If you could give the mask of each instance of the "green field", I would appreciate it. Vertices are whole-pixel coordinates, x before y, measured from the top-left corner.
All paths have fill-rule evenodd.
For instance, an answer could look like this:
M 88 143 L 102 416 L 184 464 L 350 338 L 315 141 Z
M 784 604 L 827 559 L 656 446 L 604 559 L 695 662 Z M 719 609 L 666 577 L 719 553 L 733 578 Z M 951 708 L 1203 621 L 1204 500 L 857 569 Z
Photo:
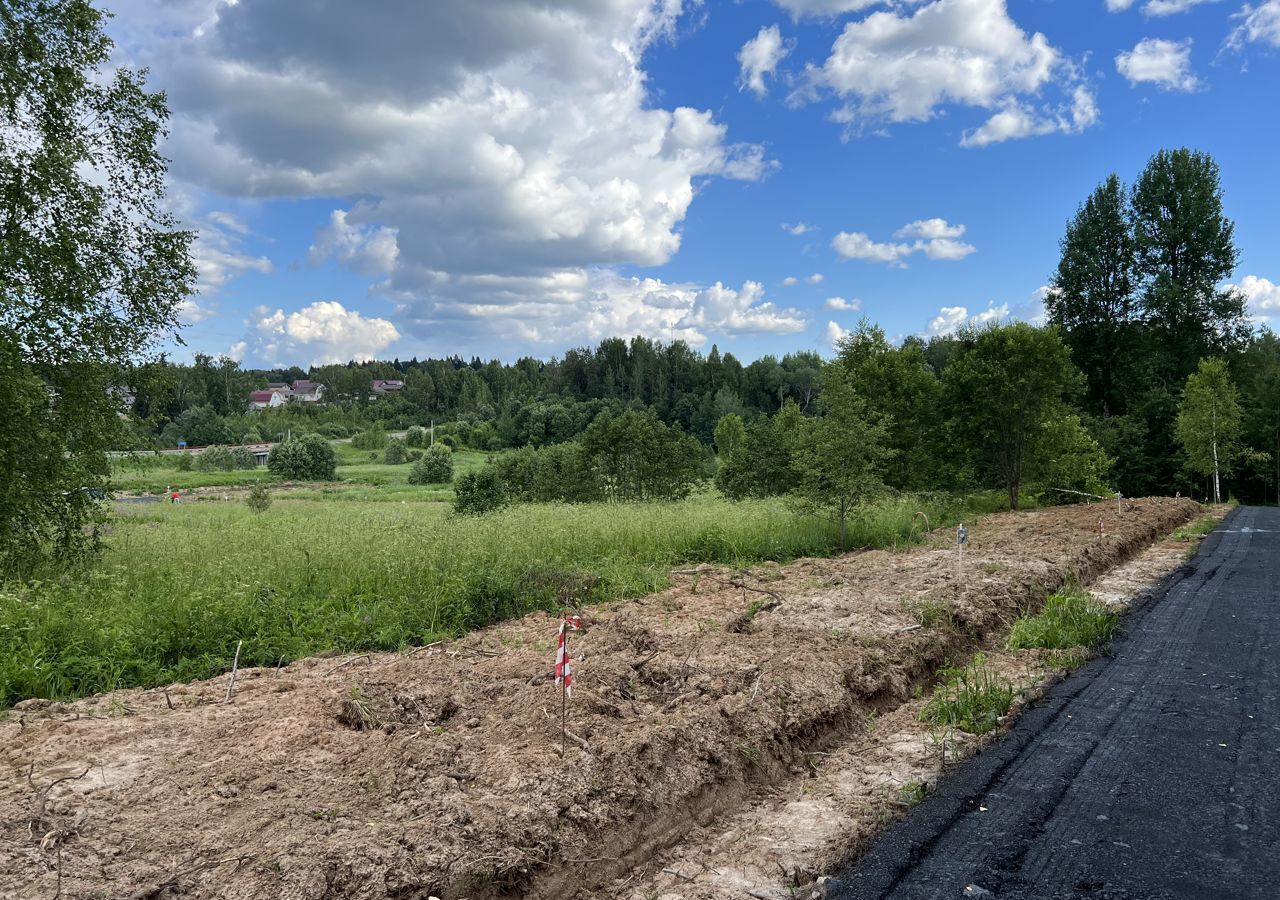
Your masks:
M 227 471 L 204 472 L 194 468 L 189 471 L 179 471 L 176 466 L 176 457 L 168 455 L 158 459 L 150 457 L 117 460 L 112 466 L 111 487 L 113 491 L 137 495 L 162 493 L 169 489 L 186 490 L 221 486 L 236 487 L 262 482 L 270 484 L 274 479 L 265 467 Z M 383 452 L 356 449 L 348 443 L 333 443 L 338 459 L 336 490 L 342 490 L 351 486 L 398 486 L 407 487 L 421 497 L 422 488 L 407 485 L 411 464 L 389 465 L 382 462 Z M 481 467 L 490 454 L 476 451 L 459 451 L 454 454 L 455 477 Z M 439 486 L 431 499 L 445 499 L 453 495 L 448 486 Z
M 782 501 L 729 502 L 707 494 L 680 503 L 515 507 L 479 519 L 453 517 L 447 504 L 422 499 L 438 490 L 391 486 L 341 487 L 279 496 L 269 510 L 257 516 L 241 503 L 206 501 L 178 505 L 122 504 L 110 525 L 105 554 L 91 566 L 68 577 L 0 590 L 0 708 L 30 696 L 65 698 L 137 685 L 150 686 L 211 676 L 226 668 L 238 640 L 244 640 L 242 665 L 269 665 L 332 648 L 347 651 L 393 649 L 456 634 L 538 608 L 555 609 L 563 596 L 589 602 L 647 593 L 663 587 L 672 566 L 696 562 L 746 563 L 834 553 L 837 532 L 828 521 L 799 517 Z M 924 508 L 934 525 L 953 520 L 959 506 L 904 497 L 873 507 L 850 528 L 853 546 L 901 546 L 912 533 L 911 513 Z

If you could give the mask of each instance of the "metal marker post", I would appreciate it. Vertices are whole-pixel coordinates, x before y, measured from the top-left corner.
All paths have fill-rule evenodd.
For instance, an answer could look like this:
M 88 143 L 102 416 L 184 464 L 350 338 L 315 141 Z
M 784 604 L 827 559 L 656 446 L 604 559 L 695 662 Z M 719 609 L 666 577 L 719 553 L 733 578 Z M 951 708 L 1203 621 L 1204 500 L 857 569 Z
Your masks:
M 967 541 L 968 533 L 962 522 L 957 529 L 957 583 L 962 577 L 963 553 L 963 548 Z

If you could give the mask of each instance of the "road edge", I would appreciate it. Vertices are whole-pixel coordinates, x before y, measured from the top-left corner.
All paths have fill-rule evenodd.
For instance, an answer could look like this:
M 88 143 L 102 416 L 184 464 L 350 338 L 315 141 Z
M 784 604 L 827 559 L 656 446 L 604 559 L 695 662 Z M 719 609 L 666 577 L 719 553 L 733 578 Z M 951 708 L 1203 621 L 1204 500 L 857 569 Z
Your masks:
M 1205 559 L 1216 550 L 1224 532 L 1240 512 L 1236 506 L 1201 540 L 1193 557 L 1135 597 L 1124 617 L 1116 636 L 1102 653 L 1051 687 L 1041 699 L 1025 708 L 1005 735 L 946 775 L 924 801 L 905 818 L 877 836 L 870 849 L 834 870 L 825 883 L 826 896 L 843 900 L 878 900 L 887 894 L 956 821 L 971 811 L 981 797 L 1037 736 L 1053 723 L 1066 706 L 1113 663 L 1116 648 L 1127 642 L 1149 612 L 1179 584 L 1200 569 Z

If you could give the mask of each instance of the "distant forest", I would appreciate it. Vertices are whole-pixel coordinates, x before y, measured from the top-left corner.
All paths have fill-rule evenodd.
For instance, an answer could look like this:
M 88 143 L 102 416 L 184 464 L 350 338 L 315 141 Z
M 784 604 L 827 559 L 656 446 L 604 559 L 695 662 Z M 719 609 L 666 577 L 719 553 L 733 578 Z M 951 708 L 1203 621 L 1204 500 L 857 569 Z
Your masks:
M 1237 266 L 1233 226 L 1223 212 L 1217 165 L 1205 154 L 1176 149 L 1156 155 L 1131 187 L 1112 174 L 1082 204 L 1065 231 L 1042 326 L 1002 325 L 891 345 L 880 330 L 866 320 L 838 347 L 834 361 L 806 351 L 744 363 L 713 345 L 704 355 L 681 342 L 612 338 L 550 360 L 411 359 L 275 370 L 242 370 L 234 361 L 198 355 L 193 366 L 159 360 L 127 373 L 133 400 L 119 449 L 270 440 L 292 428 L 344 437 L 379 423 L 388 430 L 433 422 L 458 446 L 487 450 L 548 446 L 577 439 L 602 413 L 644 408 L 716 451 L 717 426 L 731 416 L 749 427 L 790 411 L 801 417 L 819 417 L 834 379 L 844 382 L 865 419 L 884 429 L 886 484 L 904 490 L 952 490 L 1016 484 L 1068 488 L 1064 468 L 1079 467 L 1087 443 L 1093 481 L 1131 496 L 1178 491 L 1200 497 L 1212 495 L 1212 467 L 1204 460 L 1214 455 L 1224 491 L 1255 501 L 1276 498 L 1280 469 L 1280 342 L 1272 331 L 1251 327 L 1241 293 L 1222 286 Z M 325 403 L 247 412 L 248 393 L 269 383 L 306 378 L 325 385 Z M 374 396 L 373 379 L 403 380 L 401 391 Z M 1210 433 L 1210 446 L 1198 447 L 1199 432 Z M 1201 422 L 1195 397 L 1208 404 Z

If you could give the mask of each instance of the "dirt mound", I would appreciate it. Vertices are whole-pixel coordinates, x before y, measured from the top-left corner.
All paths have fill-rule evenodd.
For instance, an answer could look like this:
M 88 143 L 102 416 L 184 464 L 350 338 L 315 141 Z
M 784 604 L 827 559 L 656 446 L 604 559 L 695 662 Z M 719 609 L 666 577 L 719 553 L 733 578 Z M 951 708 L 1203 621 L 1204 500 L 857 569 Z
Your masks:
M 1118 514 L 1113 503 L 991 516 L 973 525 L 960 577 L 949 532 L 932 535 L 932 545 L 901 553 L 872 552 L 733 573 L 700 569 L 658 595 L 589 608 L 586 631 L 573 637 L 577 682 L 569 713 L 567 753 L 561 757 L 559 699 L 551 677 L 556 622 L 542 613 L 410 654 L 301 661 L 285 668 L 240 671 L 232 704 L 223 704 L 228 679 L 99 697 L 65 705 L 28 704 L 0 724 L 0 896 L 263 898 L 568 896 L 596 890 L 701 824 L 733 809 L 747 795 L 808 765 L 812 756 L 864 732 L 869 714 L 897 709 L 949 658 L 957 658 L 1069 577 L 1086 582 L 1192 517 L 1200 508 L 1188 500 L 1141 500 Z

